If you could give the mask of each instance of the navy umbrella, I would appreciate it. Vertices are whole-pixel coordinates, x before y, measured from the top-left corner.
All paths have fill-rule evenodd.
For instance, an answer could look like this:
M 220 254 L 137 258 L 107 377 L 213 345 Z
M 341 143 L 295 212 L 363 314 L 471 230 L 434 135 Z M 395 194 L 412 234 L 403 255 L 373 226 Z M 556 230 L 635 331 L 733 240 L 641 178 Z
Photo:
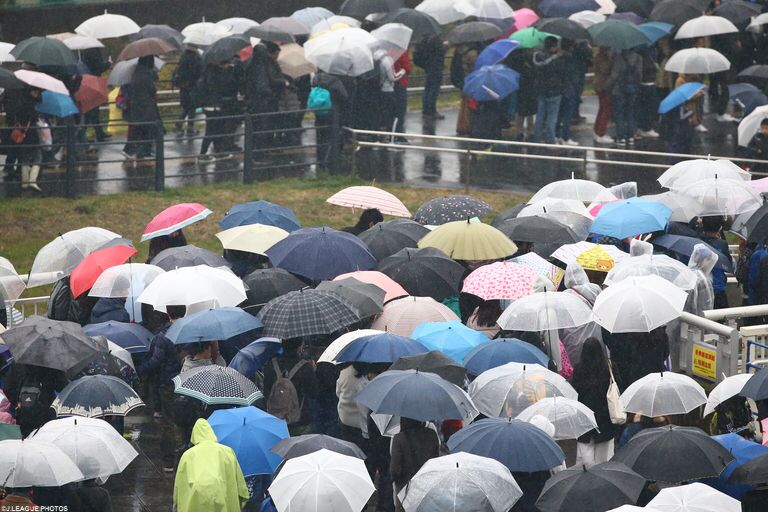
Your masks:
M 615 0 L 616 12 L 632 12 L 642 17 L 647 18 L 649 17 L 654 5 L 653 0 Z
M 209 251 L 190 244 L 178 247 L 172 247 L 164 250 L 159 253 L 152 259 L 150 263 L 168 271 L 174 270 L 179 268 L 196 266 L 201 265 L 206 265 L 214 268 L 219 267 L 229 267 L 232 265 L 221 256 Z
M 496 41 L 484 48 L 482 52 L 478 56 L 475 62 L 474 71 L 478 70 L 483 67 L 498 64 L 507 58 L 511 52 L 520 46 L 520 42 L 508 39 L 502 39 L 497 41 Z
M 379 223 L 358 235 L 368 247 L 375 258 L 380 261 L 392 255 L 405 248 L 416 248 L 419 240 L 429 233 L 429 230 L 422 225 L 409 219 L 396 219 Z
M 532 344 L 513 338 L 498 338 L 489 343 L 477 346 L 464 358 L 464 365 L 468 373 L 477 376 L 487 370 L 513 362 L 528 364 L 539 364 L 546 368 L 549 363 L 549 356 Z
M 729 97 L 732 99 L 738 99 L 739 96 L 745 93 L 760 92 L 760 89 L 755 85 L 750 83 L 744 82 L 737 82 L 739 83 L 730 84 L 728 85 Z
M 429 200 L 421 205 L 414 214 L 413 219 L 417 222 L 423 225 L 441 225 L 450 222 L 461 220 L 466 220 L 472 217 L 480 217 L 492 211 L 492 207 L 488 203 L 470 196 L 456 195 L 439 197 Z
M 748 115 L 758 107 L 763 105 L 768 104 L 768 96 L 760 91 L 756 91 L 752 92 L 743 92 L 737 97 L 731 97 L 734 101 L 738 102 L 741 106 L 744 116 Z
M 56 398 L 51 406 L 58 416 L 82 416 L 89 417 L 116 416 L 126 416 L 132 409 L 145 405 L 135 391 L 127 384 L 117 377 L 105 375 L 83 376 L 69 383 Z
M 267 250 L 267 255 L 275 266 L 315 281 L 329 280 L 341 274 L 362 270 L 369 270 L 375 267 L 376 260 L 362 241 L 352 234 L 326 227 L 315 227 L 296 230 Z
M 729 256 L 723 254 L 705 242 L 700 239 L 686 236 L 665 234 L 657 238 L 652 239 L 651 243 L 655 246 L 664 248 L 670 251 L 683 256 L 690 257 L 696 244 L 702 244 L 714 251 L 718 258 L 716 266 L 726 272 L 733 272 L 733 267 L 732 262 Z
M 283 349 L 279 339 L 271 337 L 264 337 L 256 340 L 239 350 L 229 363 L 229 367 L 250 378 L 254 377 L 255 373 L 261 370 L 265 364 L 275 357 L 283 353 Z
M 365 460 L 366 456 L 356 444 L 323 434 L 307 434 L 305 435 L 295 436 L 282 440 L 269 450 L 279 455 L 285 460 L 313 453 L 322 449 L 326 449 L 338 453 Z
M 411 296 L 429 296 L 440 302 L 448 297 L 458 295 L 459 291 L 459 286 L 465 271 L 464 267 L 438 249 L 429 247 L 420 249 L 405 248 L 380 262 L 377 269 L 401 285 Z
M 261 328 L 263 325 L 261 321 L 238 307 L 224 307 L 199 312 L 189 315 L 174 322 L 166 333 L 166 337 L 176 344 L 180 344 L 219 340 L 225 340 L 246 332 Z
M 768 399 L 768 368 L 762 368 L 750 378 L 742 389 L 740 395 L 744 397 L 750 398 L 756 401 Z
M 597 11 L 601 6 L 594 0 L 542 0 L 538 6 L 538 11 L 543 15 L 547 17 L 558 18 L 566 18 L 575 13 L 586 10 L 591 11 Z
M 546 471 L 561 464 L 565 458 L 563 451 L 551 437 L 542 430 L 531 423 L 509 418 L 486 418 L 475 422 L 454 434 L 448 441 L 448 446 L 452 453 L 461 451 L 491 458 L 501 462 L 512 472 L 527 472 Z
M 334 292 L 309 289 L 287 293 L 267 303 L 259 312 L 258 317 L 264 324 L 263 333 L 267 336 L 272 336 L 282 339 L 289 339 L 295 337 L 330 334 L 349 326 L 361 319 L 357 310 L 348 300 Z
M 243 203 L 233 206 L 219 223 L 222 229 L 227 229 L 243 225 L 260 224 L 275 226 L 290 232 L 294 231 L 300 228 L 300 224 L 293 211 L 287 208 L 267 201 L 260 200 L 258 201 Z
M 742 0 L 730 0 L 722 3 L 713 10 L 712 14 L 718 16 L 724 17 L 736 25 L 749 21 L 751 17 L 760 14 L 761 10 L 761 5 L 757 3 L 749 2 Z
M 305 287 L 306 284 L 288 271 L 278 268 L 268 268 L 266 269 L 259 269 L 254 271 L 243 278 L 243 282 L 247 287 L 246 293 L 248 306 L 246 308 L 251 314 L 255 314 L 267 303 L 271 300 L 292 291 L 297 291 Z
M 137 353 L 148 352 L 154 335 L 148 330 L 140 324 L 134 323 L 119 322 L 110 320 L 106 322 L 84 325 L 83 330 L 89 336 L 103 336 L 114 343 L 131 353 Z
M 424 353 L 428 351 L 426 347 L 416 341 L 409 338 L 389 333 L 382 333 L 358 338 L 342 349 L 335 358 L 336 362 L 391 363 L 402 357 Z

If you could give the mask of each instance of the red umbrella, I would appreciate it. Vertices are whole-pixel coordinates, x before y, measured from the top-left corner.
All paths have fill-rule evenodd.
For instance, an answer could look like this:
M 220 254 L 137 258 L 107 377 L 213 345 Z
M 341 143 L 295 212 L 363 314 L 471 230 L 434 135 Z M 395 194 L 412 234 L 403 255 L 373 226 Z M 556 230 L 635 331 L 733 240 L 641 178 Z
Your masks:
M 91 288 L 99 276 L 108 268 L 125 263 L 131 257 L 138 252 L 135 248 L 123 245 L 116 245 L 93 251 L 80 262 L 70 275 L 70 286 L 72 293 L 75 298 Z
M 74 96 L 78 109 L 84 113 L 88 112 L 108 102 L 108 91 L 106 79 L 98 76 L 86 74 L 82 76 L 80 87 Z
M 147 225 L 141 238 L 142 242 L 157 237 L 167 235 L 205 218 L 213 212 L 203 205 L 198 203 L 180 203 L 167 208 L 154 217 Z

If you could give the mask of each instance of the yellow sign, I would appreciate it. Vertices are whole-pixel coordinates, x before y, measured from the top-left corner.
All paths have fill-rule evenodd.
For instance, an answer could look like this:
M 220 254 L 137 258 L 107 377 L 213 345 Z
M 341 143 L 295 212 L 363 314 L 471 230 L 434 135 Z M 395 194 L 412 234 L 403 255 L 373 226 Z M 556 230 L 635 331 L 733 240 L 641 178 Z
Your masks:
M 692 368 L 693 374 L 712 381 L 716 381 L 717 371 L 716 373 L 717 355 L 717 350 L 700 345 L 694 343 L 692 358 Z

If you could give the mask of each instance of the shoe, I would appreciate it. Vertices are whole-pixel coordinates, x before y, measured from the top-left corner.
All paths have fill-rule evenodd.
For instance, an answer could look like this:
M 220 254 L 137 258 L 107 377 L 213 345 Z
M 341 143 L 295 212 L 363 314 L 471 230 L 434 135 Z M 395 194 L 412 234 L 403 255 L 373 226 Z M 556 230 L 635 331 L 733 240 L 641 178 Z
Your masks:
M 626 145 L 626 139 L 616 139 L 615 141 L 615 145 L 618 146 L 622 146 Z
M 616 141 L 610 136 L 606 134 L 607 135 L 599 136 L 595 135 L 594 138 L 595 143 L 600 144 L 612 144 Z
M 723 114 L 716 117 L 717 122 L 737 122 L 738 120 L 737 118 L 727 113 Z
M 562 141 L 562 144 L 569 146 L 580 146 L 580 144 L 579 142 L 572 139 L 569 139 Z
M 698 132 L 701 133 L 707 133 L 709 130 L 702 124 L 698 124 L 700 125 L 696 125 L 694 129 Z
M 204 163 L 211 162 L 215 161 L 215 157 L 213 155 L 207 154 L 200 154 L 202 155 L 198 155 L 197 160 L 198 163 Z
M 228 160 L 233 158 L 233 155 L 230 153 L 222 153 L 224 154 L 214 155 L 212 156 L 212 160 L 215 161 L 219 161 Z
M 163 467 L 163 471 L 166 473 L 173 473 L 175 470 L 174 466 L 170 465 L 171 466 L 164 465 Z
M 158 418 L 162 418 L 162 414 L 159 412 L 154 412 L 153 414 L 153 418 L 160 419 Z
M 40 165 L 32 165 L 29 171 L 29 182 L 28 187 L 38 192 L 42 192 L 42 190 L 37 183 L 37 180 L 39 176 L 40 170 Z
M 558 137 L 556 137 L 555 142 L 555 144 L 559 145 L 563 145 L 564 144 L 564 140 L 562 138 Z
M 643 138 L 657 138 L 660 136 L 659 133 L 652 129 L 650 130 L 640 130 L 638 131 L 638 135 Z
M 30 186 L 30 177 L 31 167 L 26 165 L 21 167 L 21 189 L 28 189 Z
M 634 146 L 636 141 L 634 137 L 627 139 L 627 145 L 632 146 Z
M 128 151 L 122 150 L 121 153 L 125 158 L 128 161 L 132 161 L 136 159 L 136 156 L 127 152 Z

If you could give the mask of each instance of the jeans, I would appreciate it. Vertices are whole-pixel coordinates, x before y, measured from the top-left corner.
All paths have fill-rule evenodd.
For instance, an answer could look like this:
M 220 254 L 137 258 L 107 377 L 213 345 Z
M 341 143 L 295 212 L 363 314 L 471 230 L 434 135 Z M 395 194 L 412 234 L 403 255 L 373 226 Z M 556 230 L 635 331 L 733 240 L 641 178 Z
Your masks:
M 403 86 L 399 84 L 395 84 L 394 89 L 394 116 L 398 119 L 395 127 L 395 131 L 401 133 L 405 133 L 404 124 L 407 111 L 407 87 Z
M 443 74 L 442 70 L 435 70 L 431 71 L 426 71 L 426 79 L 423 94 L 423 103 L 422 110 L 423 114 L 434 114 L 437 110 L 437 101 L 439 96 L 443 78 Z
M 538 96 L 538 105 L 535 124 L 535 141 L 542 142 L 551 144 L 555 144 L 555 132 L 562 95 L 548 97 Z
M 613 95 L 612 99 L 613 105 L 614 122 L 616 126 L 616 139 L 619 140 L 633 138 L 636 128 L 636 118 L 637 94 L 623 94 L 621 95 Z
M 657 109 L 651 107 L 654 105 L 658 105 L 659 101 L 656 95 L 656 88 L 654 84 L 640 85 L 640 93 L 639 104 L 641 107 L 638 113 L 638 127 L 644 131 L 649 131 L 653 129 L 656 123 L 657 115 Z
M 571 124 L 578 111 L 579 101 L 579 96 L 562 95 L 560 103 L 557 125 L 557 135 L 564 140 L 569 140 L 571 137 Z

